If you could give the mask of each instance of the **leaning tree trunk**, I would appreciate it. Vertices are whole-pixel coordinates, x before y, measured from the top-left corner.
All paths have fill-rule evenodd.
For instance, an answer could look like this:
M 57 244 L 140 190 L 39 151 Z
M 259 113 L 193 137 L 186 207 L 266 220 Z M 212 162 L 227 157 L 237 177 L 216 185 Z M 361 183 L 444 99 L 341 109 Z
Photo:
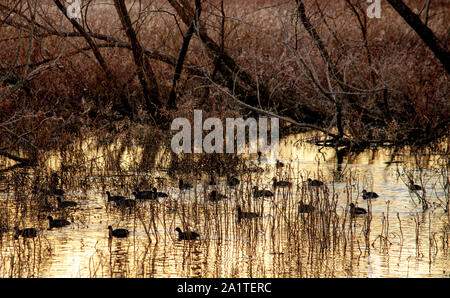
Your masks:
M 401 0 L 387 0 L 390 4 L 397 12 L 416 32 L 428 47 L 434 54 L 439 60 L 444 67 L 446 71 L 450 74 L 450 53 L 445 48 L 442 44 L 440 40 L 436 37 L 431 29 L 425 24 L 421 21 L 418 15 L 411 11 L 409 7 Z
M 135 31 L 132 26 L 132 23 L 127 10 L 124 0 L 114 0 L 114 3 L 123 27 L 130 41 L 134 59 L 137 69 L 137 73 L 142 87 L 144 96 L 146 109 L 150 112 L 151 115 L 158 119 L 161 117 L 157 114 L 162 105 L 160 99 L 159 89 L 155 75 L 148 59 L 138 39 Z

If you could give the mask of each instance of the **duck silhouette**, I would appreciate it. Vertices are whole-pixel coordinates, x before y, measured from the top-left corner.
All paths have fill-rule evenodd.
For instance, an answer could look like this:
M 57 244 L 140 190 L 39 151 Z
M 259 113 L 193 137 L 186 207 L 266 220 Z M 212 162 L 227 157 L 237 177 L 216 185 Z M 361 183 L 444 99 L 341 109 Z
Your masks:
M 199 238 L 201 236 L 197 233 L 192 231 L 188 231 L 182 232 L 182 230 L 178 227 L 174 230 L 178 232 L 178 240 L 195 240 Z
M 416 191 L 424 189 L 419 185 L 415 184 L 414 185 L 414 181 L 410 179 L 409 181 L 409 185 L 408 187 L 410 191 Z
M 155 197 L 156 198 L 160 198 L 158 197 L 164 198 L 170 196 L 166 193 L 157 191 L 157 188 L 155 187 L 153 187 L 152 190 Z
M 49 221 L 49 229 L 56 228 L 58 228 L 70 225 L 71 223 L 69 221 L 62 219 L 53 219 L 53 217 L 52 216 L 48 216 L 47 218 Z
M 292 183 L 288 181 L 277 181 L 277 178 L 275 177 L 271 179 L 273 180 L 273 185 L 274 189 L 276 187 L 291 187 L 292 185 Z
M 365 208 L 355 207 L 354 203 L 352 203 L 348 206 L 350 206 L 350 210 L 349 211 L 352 217 L 358 215 L 362 215 L 367 214 L 367 210 L 363 209 Z
M 138 189 L 131 193 L 133 194 L 136 200 L 155 200 L 156 198 L 153 190 L 145 190 L 141 191 Z
M 33 238 L 37 236 L 37 230 L 34 228 L 26 228 L 21 230 L 16 226 L 15 228 L 14 226 L 15 236 L 14 234 L 14 239 L 18 239 L 20 235 L 21 236 L 25 238 Z
M 119 201 L 124 200 L 127 198 L 123 196 L 111 196 L 110 192 L 108 191 L 106 191 L 106 193 L 108 197 L 108 202 L 115 202 Z
M 240 205 L 238 205 L 237 208 L 238 220 L 241 221 L 241 219 L 251 219 L 260 217 L 262 216 L 258 213 L 252 212 L 243 212 Z
M 255 197 L 272 197 L 274 196 L 272 192 L 268 190 L 259 190 L 257 186 L 254 186 L 253 189 L 253 193 Z
M 187 183 L 183 183 L 185 182 L 181 179 L 179 179 L 179 189 L 182 190 L 188 190 L 192 188 L 192 185 L 191 185 Z
M 368 192 L 364 189 L 362 192 L 362 196 L 364 200 L 377 198 L 380 196 L 377 193 L 373 192 Z
M 307 179 L 308 186 L 312 186 L 314 187 L 318 186 L 322 186 L 325 184 L 322 181 L 318 180 L 313 180 L 310 178 Z
M 112 237 L 123 238 L 128 237 L 129 233 L 130 232 L 126 229 L 118 228 L 120 229 L 115 229 L 113 230 L 112 226 L 108 226 L 109 233 L 109 237 L 112 238 Z
M 62 201 L 61 197 L 57 197 L 57 202 L 58 208 L 77 207 L 75 206 L 79 205 L 75 202 L 73 201 Z
M 209 196 L 209 200 L 212 201 L 217 201 L 229 198 L 225 195 L 218 193 L 217 190 L 214 190 L 210 192 Z

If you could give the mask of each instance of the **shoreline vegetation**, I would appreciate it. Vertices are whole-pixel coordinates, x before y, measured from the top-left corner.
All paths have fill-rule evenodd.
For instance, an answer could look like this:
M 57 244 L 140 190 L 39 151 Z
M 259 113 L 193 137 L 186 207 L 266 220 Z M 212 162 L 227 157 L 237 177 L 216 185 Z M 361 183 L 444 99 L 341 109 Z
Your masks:
M 387 0 L 382 2 L 381 18 L 368 18 L 366 0 L 254 0 L 250 1 L 222 0 L 81 0 L 80 18 L 69 18 L 66 12 L 69 0 L 1 0 L 0 11 L 0 277 L 220 277 L 448 277 L 450 222 L 450 107 L 448 82 L 449 0 Z M 279 123 L 279 158 L 261 151 L 249 154 L 175 153 L 170 144 L 178 130 L 169 129 L 180 116 L 194 124 L 197 110 L 206 118 L 247 120 L 275 116 L 270 142 Z M 245 144 L 252 134 L 249 124 Z
M 448 90 L 450 25 L 447 17 L 450 12 L 445 0 L 408 2 L 397 0 L 383 2 L 381 19 L 369 19 L 366 13 L 367 4 L 354 0 L 326 1 L 318 0 L 300 1 L 247 1 L 245 5 L 238 1 L 201 1 L 173 0 L 148 2 L 115 0 L 97 4 L 93 1 L 82 1 L 81 18 L 71 19 L 64 13 L 68 4 L 61 0 L 25 1 L 4 1 L 0 5 L 0 155 L 17 162 L 16 167 L 35 165 L 40 152 L 70 144 L 76 138 L 93 132 L 115 134 L 133 129 L 132 135 L 145 134 L 151 142 L 171 142 L 170 122 L 177 117 L 193 118 L 193 109 L 202 109 L 206 117 L 250 117 L 256 115 L 279 118 L 281 133 L 286 134 L 312 129 L 318 133 L 316 145 L 335 147 L 341 153 L 360 151 L 372 147 L 432 146 L 447 139 L 450 126 L 450 109 Z

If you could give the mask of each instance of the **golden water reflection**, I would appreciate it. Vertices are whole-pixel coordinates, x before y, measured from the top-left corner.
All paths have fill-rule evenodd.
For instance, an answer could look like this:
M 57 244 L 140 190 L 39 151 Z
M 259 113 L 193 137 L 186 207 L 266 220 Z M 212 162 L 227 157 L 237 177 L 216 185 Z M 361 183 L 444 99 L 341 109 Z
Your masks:
M 77 149 L 84 154 L 49 154 L 46 160 L 48 166 L 57 169 L 63 163 L 76 164 L 84 167 L 89 175 L 71 184 L 77 186 L 67 190 L 64 199 L 77 201 L 79 205 L 76 209 L 63 212 L 52 210 L 38 213 L 19 209 L 18 193 L 6 185 L 0 199 L 2 216 L 10 222 L 10 228 L 19 223 L 21 228 L 34 226 L 40 231 L 37 238 L 15 240 L 12 228 L 2 234 L 0 245 L 0 277 L 449 277 L 449 215 L 440 204 L 449 196 L 440 180 L 440 155 L 434 155 L 427 159 L 425 168 L 417 172 L 413 164 L 418 161 L 408 155 L 397 155 L 395 159 L 406 163 L 391 163 L 392 150 L 388 148 L 345 157 L 341 168 L 336 165 L 336 152 L 329 148 L 322 148 L 298 141 L 300 136 L 291 136 L 281 141 L 279 158 L 286 166 L 282 169 L 276 169 L 274 160 L 268 159 L 258 162 L 254 154 L 248 156 L 248 161 L 265 170 L 241 177 L 242 182 L 235 190 L 226 186 L 226 177 L 218 177 L 218 190 L 230 198 L 213 204 L 206 199 L 212 187 L 207 185 L 208 176 L 199 177 L 185 176 L 194 186 L 194 190 L 181 192 L 177 187 L 178 179 L 165 170 L 141 171 L 138 165 L 145 151 L 141 146 L 129 146 L 118 155 L 120 145 L 101 146 L 94 140 L 83 142 Z M 133 186 L 147 180 L 169 194 L 169 198 L 162 198 L 157 202 L 144 202 L 134 210 L 121 210 L 107 203 L 105 191 L 132 197 Z M 292 181 L 295 185 L 292 190 L 276 189 L 274 199 L 253 199 L 250 189 L 255 185 L 273 190 L 271 178 L 275 176 Z M 418 177 L 425 188 L 431 207 L 424 211 L 417 195 L 409 191 L 405 183 L 407 175 Z M 174 228 L 188 226 L 202 235 L 199 241 L 178 241 Z M 297 203 L 300 199 L 315 200 L 322 211 L 311 214 L 297 214 Z M 264 216 L 258 220 L 237 222 L 236 204 L 242 205 L 243 209 L 261 212 Z M 48 230 L 47 214 L 66 216 L 73 224 L 63 228 Z M 371 217 L 349 218 L 348 205 L 350 201 L 371 211 Z M 323 179 L 327 185 L 326 191 L 308 190 L 303 184 L 308 177 Z M 108 239 L 107 225 L 130 230 L 130 237 L 123 239 Z M 155 154 L 159 169 L 167 167 L 166 148 L 160 148 Z M 378 192 L 380 198 L 368 202 L 361 199 L 362 189 Z M 112 165 L 119 163 L 120 172 Z

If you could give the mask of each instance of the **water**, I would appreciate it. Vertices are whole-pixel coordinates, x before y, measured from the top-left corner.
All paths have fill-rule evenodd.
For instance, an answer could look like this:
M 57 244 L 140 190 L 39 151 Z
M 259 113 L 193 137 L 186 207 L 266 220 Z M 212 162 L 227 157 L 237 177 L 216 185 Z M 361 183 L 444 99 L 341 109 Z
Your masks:
M 63 174 L 65 193 L 63 200 L 78 201 L 78 207 L 63 211 L 56 209 L 56 196 L 46 196 L 53 209 L 39 210 L 43 197 L 30 191 L 35 177 L 47 174 L 31 169 L 17 169 L 3 174 L 0 197 L 0 214 L 7 229 L 0 238 L 0 277 L 449 277 L 449 214 L 442 205 L 449 193 L 444 191 L 441 168 L 446 156 L 429 155 L 418 161 L 406 151 L 395 159 L 403 162 L 389 164 L 391 149 L 371 150 L 346 157 L 338 168 L 334 151 L 297 141 L 303 136 L 289 136 L 281 141 L 279 158 L 286 166 L 280 170 L 275 167 L 276 161 L 269 158 L 258 162 L 255 154 L 246 157 L 246 164 L 262 170 L 238 175 L 242 183 L 234 189 L 226 186 L 226 177 L 216 177 L 218 186 L 208 186 L 209 175 L 184 174 L 183 179 L 193 184 L 194 190 L 179 192 L 178 177 L 169 173 L 170 160 L 165 153 L 167 148 L 157 149 L 140 146 L 122 146 L 120 142 L 105 144 L 93 139 L 81 142 L 66 152 L 48 152 L 43 158 L 45 167 Z M 119 209 L 107 201 L 105 190 L 132 198 L 131 193 L 138 184 L 148 189 L 152 184 L 170 195 L 155 202 L 142 202 L 135 210 Z M 272 179 L 275 175 L 279 180 L 288 179 L 295 185 L 290 189 L 275 189 L 275 198 L 253 199 L 252 186 L 273 190 Z M 409 191 L 406 185 L 408 174 L 423 183 L 430 208 L 423 210 L 419 196 Z M 178 241 L 175 227 L 187 227 L 202 234 L 198 241 Z M 34 227 L 40 232 L 36 238 L 14 240 L 13 228 L 17 224 L 20 228 Z M 259 212 L 264 215 L 259 219 L 238 222 L 236 208 L 239 203 L 245 211 Z M 57 218 L 66 218 L 73 223 L 67 227 L 48 230 L 47 214 Z M 108 225 L 129 230 L 131 235 L 126 239 L 108 238 Z M 351 218 L 348 212 L 350 202 L 370 210 L 370 216 Z M 318 211 L 310 214 L 297 214 L 297 204 L 300 199 L 313 203 Z M 309 177 L 326 181 L 326 188 L 308 188 L 303 183 Z M 206 197 L 213 188 L 229 198 L 213 204 Z M 361 200 L 362 189 L 378 192 L 380 198 L 369 201 Z M 156 161 L 157 167 L 149 172 L 142 165 L 142 155 L 150 161 Z M 41 187 L 49 186 L 47 180 L 42 180 Z

